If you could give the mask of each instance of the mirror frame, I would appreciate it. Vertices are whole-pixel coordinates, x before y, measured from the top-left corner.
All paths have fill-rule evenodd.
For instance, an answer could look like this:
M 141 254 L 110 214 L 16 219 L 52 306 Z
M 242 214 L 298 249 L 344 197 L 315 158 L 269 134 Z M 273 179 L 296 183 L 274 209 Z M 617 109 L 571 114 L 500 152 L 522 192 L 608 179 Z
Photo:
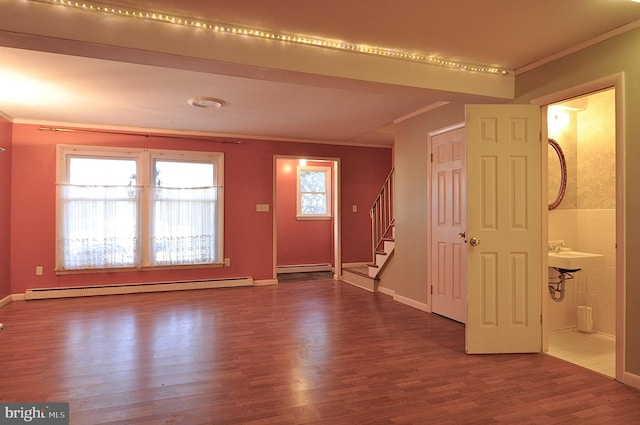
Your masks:
M 553 148 L 557 155 L 560 163 L 561 178 L 560 182 L 560 186 L 556 195 L 554 201 L 549 204 L 548 209 L 552 210 L 558 207 L 562 201 L 566 191 L 567 179 L 567 170 L 565 157 L 561 147 L 556 140 L 549 138 L 547 143 Z

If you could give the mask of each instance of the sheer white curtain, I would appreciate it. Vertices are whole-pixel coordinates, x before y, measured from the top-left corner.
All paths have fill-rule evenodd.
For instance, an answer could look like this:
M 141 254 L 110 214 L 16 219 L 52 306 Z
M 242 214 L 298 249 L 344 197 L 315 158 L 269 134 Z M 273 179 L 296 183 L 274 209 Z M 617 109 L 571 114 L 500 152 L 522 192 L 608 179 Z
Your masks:
M 157 187 L 151 188 L 152 229 L 151 236 L 152 264 L 156 265 L 183 264 L 205 264 L 215 262 L 218 254 L 217 249 L 217 231 L 218 203 L 220 187 L 213 186 L 196 188 L 175 188 Z
M 59 242 L 60 264 L 63 269 L 89 269 L 111 267 L 134 267 L 140 264 L 138 252 L 139 236 L 138 227 L 141 188 L 133 186 L 95 186 L 59 185 L 60 212 L 61 238 Z

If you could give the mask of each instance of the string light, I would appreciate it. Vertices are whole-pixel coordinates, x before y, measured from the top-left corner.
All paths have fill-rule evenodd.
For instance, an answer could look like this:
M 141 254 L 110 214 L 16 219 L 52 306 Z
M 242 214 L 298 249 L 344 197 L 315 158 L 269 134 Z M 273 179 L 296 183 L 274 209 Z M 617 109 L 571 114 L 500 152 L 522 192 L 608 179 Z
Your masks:
M 431 55 L 377 46 L 371 46 L 348 42 L 294 34 L 286 34 L 216 22 L 207 22 L 186 17 L 170 15 L 152 11 L 125 9 L 119 7 L 89 2 L 79 2 L 68 0 L 28 0 L 37 2 L 63 6 L 98 13 L 103 13 L 125 17 L 160 22 L 168 24 L 190 27 L 199 30 L 208 30 L 214 32 L 281 42 L 357 53 L 423 63 L 470 72 L 500 75 L 509 75 L 511 71 L 497 67 L 466 63 L 447 59 Z

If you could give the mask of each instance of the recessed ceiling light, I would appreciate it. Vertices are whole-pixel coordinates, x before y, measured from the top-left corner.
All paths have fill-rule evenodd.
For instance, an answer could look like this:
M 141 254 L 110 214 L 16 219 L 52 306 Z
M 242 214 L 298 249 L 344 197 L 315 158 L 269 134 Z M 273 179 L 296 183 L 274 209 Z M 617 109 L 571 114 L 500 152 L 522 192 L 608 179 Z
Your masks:
M 210 109 L 214 109 L 222 107 L 224 105 L 224 101 L 217 99 L 209 97 L 197 97 L 193 98 L 189 98 L 188 103 L 192 106 L 198 108 Z

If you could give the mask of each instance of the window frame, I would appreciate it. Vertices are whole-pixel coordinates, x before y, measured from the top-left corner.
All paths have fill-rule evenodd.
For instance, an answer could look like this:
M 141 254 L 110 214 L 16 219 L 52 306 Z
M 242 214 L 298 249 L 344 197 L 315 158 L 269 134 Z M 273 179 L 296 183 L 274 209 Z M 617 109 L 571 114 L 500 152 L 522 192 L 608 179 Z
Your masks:
M 139 252 L 135 253 L 139 261 L 139 266 L 129 267 L 117 267 L 74 269 L 64 268 L 63 253 L 61 246 L 62 234 L 62 221 L 64 217 L 63 207 L 58 190 L 56 193 L 56 226 L 55 230 L 56 238 L 55 269 L 57 274 L 72 273 L 126 271 L 142 269 L 167 269 L 224 266 L 224 152 L 189 151 L 154 149 L 127 148 L 77 145 L 57 145 L 56 184 L 69 184 L 70 161 L 72 157 L 115 159 L 132 159 L 136 161 L 136 178 L 135 185 L 142 188 L 138 216 L 138 224 Z M 214 167 L 214 186 L 219 187 L 219 195 L 217 199 L 217 207 L 216 228 L 218 236 L 216 240 L 216 257 L 214 262 L 208 263 L 180 264 L 165 264 L 157 265 L 152 262 L 151 231 L 152 224 L 150 190 L 155 186 L 154 169 L 155 160 L 165 160 L 183 162 L 213 163 Z
M 329 220 L 333 218 L 332 203 L 332 166 L 314 165 L 297 165 L 296 170 L 296 216 L 297 220 Z M 300 174 L 305 171 L 320 171 L 324 173 L 325 177 L 325 192 L 302 192 Z M 322 214 L 314 214 L 304 213 L 301 211 L 302 205 L 302 196 L 307 193 L 322 193 L 325 195 L 326 205 L 326 213 Z

